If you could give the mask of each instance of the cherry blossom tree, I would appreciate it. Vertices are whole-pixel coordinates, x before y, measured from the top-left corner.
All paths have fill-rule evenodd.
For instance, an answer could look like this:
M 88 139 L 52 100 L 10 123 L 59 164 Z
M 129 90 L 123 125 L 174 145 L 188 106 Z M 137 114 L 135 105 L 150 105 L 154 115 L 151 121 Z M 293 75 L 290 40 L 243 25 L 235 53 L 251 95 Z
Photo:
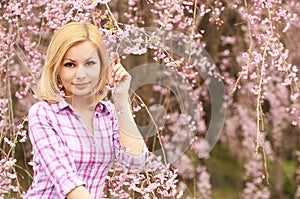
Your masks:
M 107 178 L 106 196 L 110 198 L 137 198 L 141 196 L 145 198 L 212 198 L 214 188 L 207 163 L 212 159 L 210 141 L 206 136 L 211 124 L 213 112 L 210 83 L 214 77 L 224 84 L 225 92 L 226 119 L 218 144 L 224 146 L 236 156 L 243 168 L 243 173 L 240 177 L 243 185 L 238 197 L 255 199 L 270 198 L 284 198 L 283 164 L 287 159 L 295 163 L 294 181 L 295 187 L 292 194 L 295 199 L 300 198 L 300 146 L 299 59 L 298 53 L 300 38 L 297 34 L 300 30 L 300 3 L 295 0 L 235 0 L 103 0 L 1 0 L 0 5 L 0 74 L 1 78 L 0 95 L 0 153 L 0 198 L 21 197 L 30 184 L 32 177 L 30 142 L 27 138 L 27 127 L 26 114 L 30 106 L 37 101 L 31 89 L 37 86 L 44 60 L 47 47 L 52 34 L 60 27 L 71 21 L 79 21 L 90 22 L 97 25 L 107 43 L 107 51 L 119 53 L 126 68 L 133 71 L 134 67 L 146 64 L 159 64 L 164 66 L 164 75 L 157 84 L 150 84 L 134 90 L 132 97 L 132 107 L 137 123 L 142 126 L 152 122 L 151 135 L 145 135 L 147 146 L 154 154 L 148 160 L 144 171 L 134 172 L 116 164 Z M 164 79 L 175 79 L 182 83 L 173 90 L 170 82 L 166 83 Z M 205 50 L 214 63 L 199 58 Z M 187 103 L 194 111 L 183 111 L 181 105 Z M 189 56 L 176 55 L 176 49 L 180 49 Z M 183 102 L 179 100 L 184 94 L 189 101 Z M 169 41 L 176 41 L 177 44 L 167 45 Z M 203 76 L 204 70 L 208 75 L 207 79 Z M 160 155 L 155 155 L 155 151 L 160 151 Z M 163 30 L 163 36 L 157 30 Z M 189 48 L 183 50 L 182 45 Z M 181 146 L 186 148 L 178 151 Z

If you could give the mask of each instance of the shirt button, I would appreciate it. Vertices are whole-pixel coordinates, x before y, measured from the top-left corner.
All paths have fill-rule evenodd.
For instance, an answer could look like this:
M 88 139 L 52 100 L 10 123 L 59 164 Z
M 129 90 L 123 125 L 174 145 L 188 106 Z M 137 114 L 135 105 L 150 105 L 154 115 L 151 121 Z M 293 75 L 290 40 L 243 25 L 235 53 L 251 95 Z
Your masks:
M 96 111 L 101 111 L 101 109 L 98 105 L 98 107 L 96 107 Z
M 88 167 L 92 169 L 96 168 L 95 167 L 95 165 L 89 165 Z

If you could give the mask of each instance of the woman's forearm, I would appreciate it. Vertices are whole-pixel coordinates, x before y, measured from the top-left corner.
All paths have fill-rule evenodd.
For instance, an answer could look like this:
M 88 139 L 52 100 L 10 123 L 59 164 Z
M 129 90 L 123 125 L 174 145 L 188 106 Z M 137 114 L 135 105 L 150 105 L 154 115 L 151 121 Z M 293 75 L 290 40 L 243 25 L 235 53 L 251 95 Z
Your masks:
M 93 199 L 89 192 L 87 190 L 84 186 L 79 186 L 75 188 L 68 193 L 67 198 L 68 199 Z
M 114 100 L 115 106 L 117 113 L 118 120 L 120 133 L 120 143 L 122 147 L 126 149 L 128 153 L 135 155 L 141 154 L 143 151 L 145 144 L 142 135 L 141 135 L 133 118 L 130 105 L 129 103 L 129 99 L 128 95 L 116 94 L 115 93 Z

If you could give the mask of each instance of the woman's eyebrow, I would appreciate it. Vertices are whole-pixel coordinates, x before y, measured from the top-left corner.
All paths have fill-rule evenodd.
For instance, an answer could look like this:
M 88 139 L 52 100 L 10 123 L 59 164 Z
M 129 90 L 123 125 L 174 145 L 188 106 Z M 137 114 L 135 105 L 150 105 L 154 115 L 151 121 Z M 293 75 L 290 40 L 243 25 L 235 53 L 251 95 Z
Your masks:
M 67 57 L 63 59 L 63 62 L 69 61 L 74 62 L 76 63 L 77 61 Z M 92 59 L 96 59 L 96 57 L 95 56 L 92 56 L 88 57 L 88 58 L 84 60 L 84 62 L 88 61 Z
M 67 61 L 76 62 L 76 61 L 70 58 L 67 57 L 63 59 L 63 61 Z
M 97 58 L 94 56 L 92 56 L 86 59 L 85 60 L 85 61 L 89 61 L 89 60 Z
M 64 61 L 68 61 L 75 62 L 77 61 L 70 58 L 67 57 L 62 60 Z M 90 56 L 92 57 L 87 57 L 89 58 L 85 59 L 85 61 L 89 61 L 88 60 L 96 58 L 95 56 Z

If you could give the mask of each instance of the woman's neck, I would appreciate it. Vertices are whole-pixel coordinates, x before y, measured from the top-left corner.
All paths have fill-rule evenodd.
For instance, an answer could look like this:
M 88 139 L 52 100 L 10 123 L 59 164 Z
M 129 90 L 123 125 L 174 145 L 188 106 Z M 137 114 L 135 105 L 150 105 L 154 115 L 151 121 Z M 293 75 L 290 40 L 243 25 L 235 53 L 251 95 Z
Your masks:
M 85 110 L 89 109 L 94 110 L 96 103 L 96 98 L 93 96 L 87 96 L 89 97 L 81 96 L 71 96 L 73 97 L 65 100 L 76 110 Z

